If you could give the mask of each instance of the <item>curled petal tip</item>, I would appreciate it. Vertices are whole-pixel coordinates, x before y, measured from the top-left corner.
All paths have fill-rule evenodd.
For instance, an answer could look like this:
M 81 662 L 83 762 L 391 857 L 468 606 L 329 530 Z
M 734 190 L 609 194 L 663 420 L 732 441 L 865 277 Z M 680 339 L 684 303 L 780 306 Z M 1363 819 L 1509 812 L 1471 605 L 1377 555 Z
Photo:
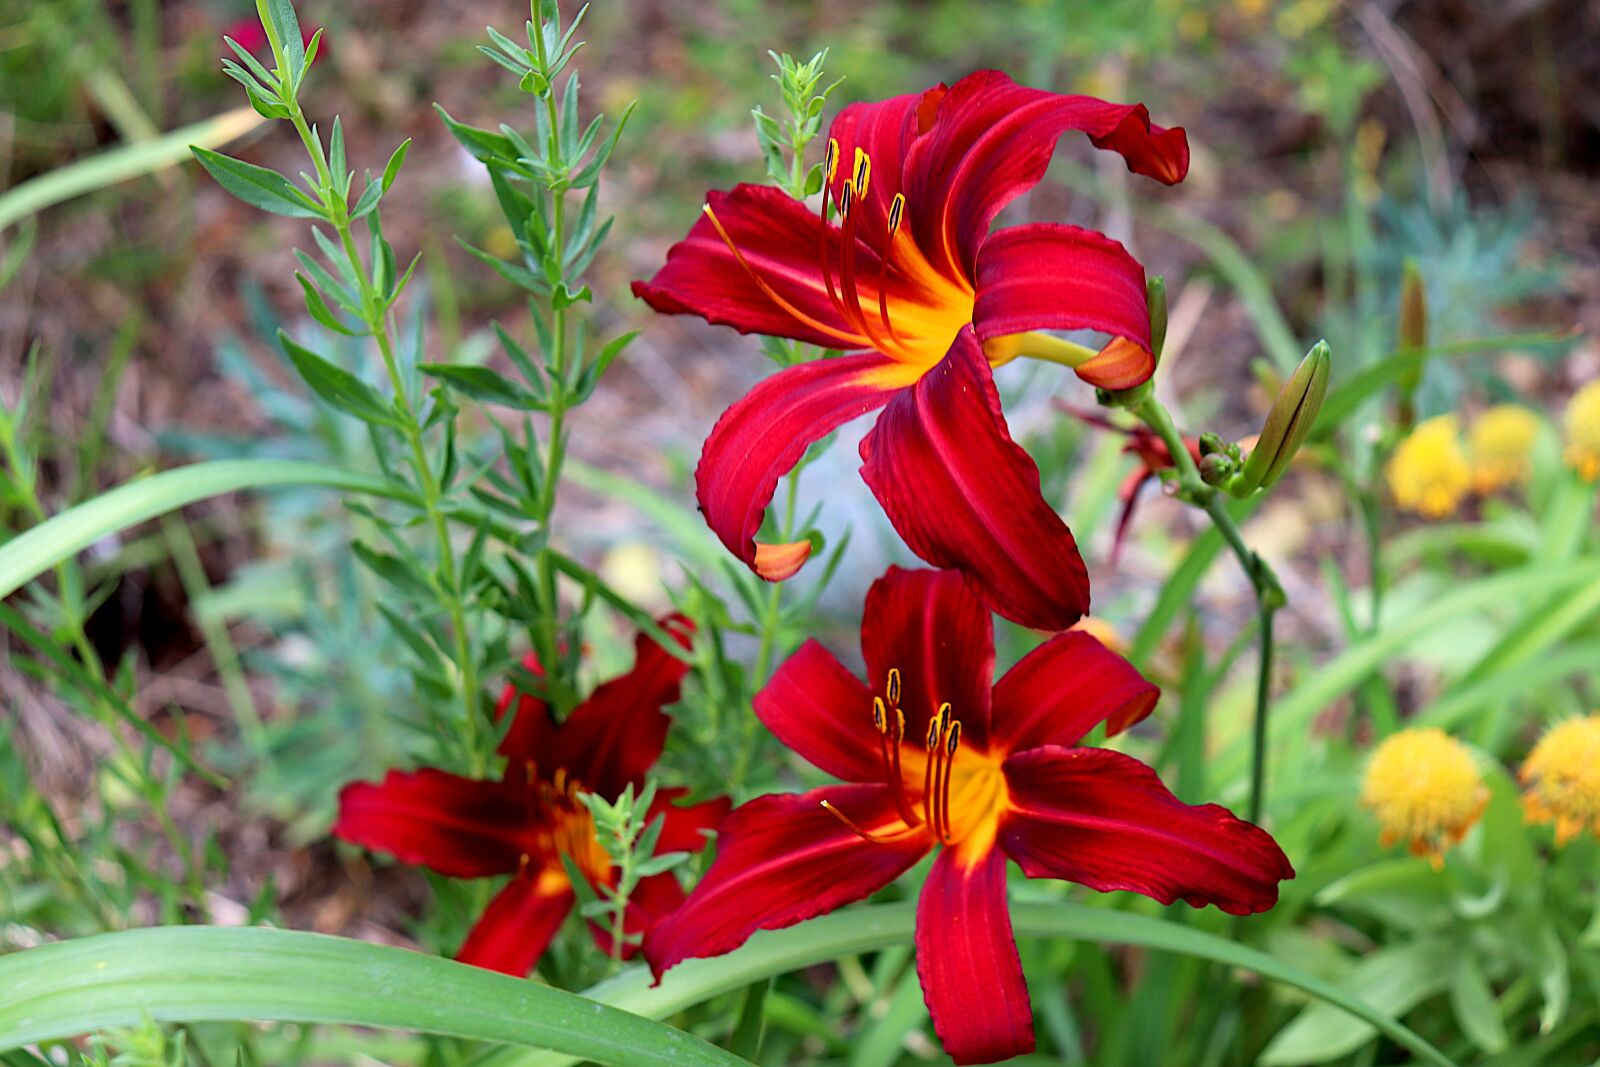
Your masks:
M 784 543 L 756 543 L 752 568 L 758 576 L 768 581 L 775 582 L 786 580 L 799 571 L 812 553 L 813 545 L 809 539 Z
M 1074 369 L 1080 379 L 1101 389 L 1118 391 L 1135 387 L 1149 380 L 1156 367 L 1155 357 L 1149 349 L 1125 337 L 1116 337 L 1095 356 Z

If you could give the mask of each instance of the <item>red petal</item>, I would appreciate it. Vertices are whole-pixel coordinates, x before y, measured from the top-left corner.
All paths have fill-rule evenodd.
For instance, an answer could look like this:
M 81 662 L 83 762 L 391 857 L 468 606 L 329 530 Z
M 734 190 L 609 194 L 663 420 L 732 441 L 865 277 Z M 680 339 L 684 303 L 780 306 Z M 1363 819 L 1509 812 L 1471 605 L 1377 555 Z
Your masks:
M 987 608 L 958 573 L 952 571 L 910 570 L 892 567 L 868 591 L 863 612 L 862 647 L 870 685 L 877 694 L 885 693 L 889 669 L 897 668 L 901 676 L 901 707 L 905 714 L 909 743 L 921 745 L 933 716 L 943 702 L 951 703 L 954 716 L 962 722 L 962 744 L 981 748 L 987 745 L 994 669 L 993 626 Z
M 340 810 L 332 832 L 346 841 L 390 854 L 405 863 L 421 865 L 448 876 L 472 878 L 517 871 L 523 856 L 537 849 L 537 827 L 532 792 L 508 783 L 470 779 L 429 768 L 410 773 L 389 771 L 382 783 L 357 782 L 346 786 L 340 794 Z
M 530 694 L 519 691 L 514 683 L 508 683 L 503 690 L 496 709 L 497 719 L 505 714 L 516 700 L 515 718 L 496 751 L 507 759 L 508 776 L 525 774 L 525 767 L 530 761 L 541 762 L 547 758 L 555 727 L 550 709 L 544 701 Z M 528 652 L 521 665 L 535 676 L 543 677 L 543 670 L 536 653 Z
M 883 769 L 879 749 L 879 736 L 872 723 L 871 692 L 815 640 L 808 640 L 780 666 L 754 700 L 755 714 L 783 744 L 826 773 L 849 782 L 883 782 Z
M 1000 679 L 994 690 L 993 732 L 997 747 L 1008 752 L 1024 751 L 1044 745 L 1072 746 L 1100 722 L 1106 722 L 1109 737 L 1149 715 L 1161 693 L 1130 664 L 1086 632 L 1068 632 L 1057 635 L 1029 653 Z
M 699 852 L 709 842 L 703 831 L 714 831 L 727 816 L 733 804 L 728 797 L 718 797 L 695 804 L 679 806 L 676 802 L 690 791 L 685 788 L 659 789 L 649 812 L 649 819 L 653 820 L 658 815 L 664 816 L 662 832 L 656 847 L 656 853 L 682 852 Z
M 512 879 L 492 901 L 469 935 L 457 956 L 458 961 L 523 978 L 529 974 L 571 910 L 575 897 L 565 877 L 554 873 L 530 872 Z
M 1294 877 L 1292 866 L 1269 834 L 1217 805 L 1190 806 L 1176 799 L 1148 766 L 1120 753 L 1094 748 L 1069 749 L 1051 745 L 1013 755 L 1004 764 L 1012 808 L 1002 820 L 998 841 L 1029 877 L 1063 878 L 1100 891 L 1129 890 L 1168 904 L 1180 898 L 1197 907 L 1212 904 L 1233 915 L 1267 911 L 1278 901 L 1278 881 Z
M 1144 269 L 1119 243 L 1098 233 L 1067 225 L 1031 224 L 1002 229 L 984 241 L 977 259 L 977 297 L 973 324 L 980 341 L 1040 329 L 1092 329 L 1121 340 L 1076 370 L 1081 378 L 1103 388 L 1122 389 L 1138 385 L 1152 375 L 1156 362 L 1149 350 L 1150 324 Z
M 970 329 L 963 328 L 945 359 L 915 384 L 892 399 L 861 446 L 863 476 L 911 551 L 933 565 L 961 570 L 996 611 L 1023 625 L 1050 631 L 1064 630 L 1089 610 L 1089 578 L 1069 528 L 1042 497 L 1038 468 L 1026 452 L 1012 441 L 1005 424 L 990 368 Z
M 723 414 L 707 439 L 696 473 L 697 498 L 709 526 L 732 552 L 768 580 L 779 580 L 796 571 L 811 549 L 806 541 L 794 546 L 759 546 L 754 539 L 780 478 L 795 466 L 810 445 L 848 421 L 882 406 L 904 382 L 904 373 L 897 365 L 876 353 L 825 359 L 799 364 L 765 379 Z M 776 549 L 784 558 L 780 561 L 770 554 Z
M 1006 856 L 992 848 L 969 865 L 954 849 L 944 849 L 934 862 L 919 898 L 915 933 L 917 969 L 934 1027 L 946 1052 L 956 1064 L 992 1063 L 1033 1052 L 1035 1045 L 1031 1007 L 1010 920 L 1006 891 Z
M 830 348 L 857 349 L 869 347 L 867 339 L 843 321 L 827 291 L 819 259 L 822 223 L 818 215 L 776 187 L 741 184 L 730 192 L 710 192 L 706 201 L 744 259 L 743 266 L 708 216 L 702 214 L 685 239 L 670 249 L 666 262 L 650 281 L 634 281 L 633 292 L 660 313 L 697 315 L 712 323 L 732 326 L 740 332 L 792 338 Z M 839 263 L 841 232 L 831 225 L 827 236 L 829 263 Z
M 979 249 L 995 216 L 1013 199 L 1034 186 L 1043 177 L 1059 137 L 1068 130 L 1084 131 L 1096 146 L 1123 154 L 1131 170 L 1173 185 L 1188 172 L 1188 147 L 1184 130 L 1152 127 L 1144 105 L 1120 105 L 1085 96 L 1056 94 L 1020 86 L 998 71 L 981 71 L 961 80 L 946 94 L 932 129 L 914 145 L 904 165 L 908 212 L 923 249 L 943 249 L 952 267 L 971 277 Z
M 636 663 L 628 673 L 602 684 L 557 728 L 547 757 L 533 756 L 546 778 L 562 767 L 586 789 L 609 799 L 617 797 L 628 784 L 642 785 L 646 773 L 660 756 L 671 721 L 662 708 L 679 700 L 681 682 L 689 666 L 642 632 L 636 639 Z M 692 624 L 680 615 L 660 620 L 685 649 L 691 645 Z
M 783 928 L 864 898 L 889 884 L 928 851 L 928 837 L 910 833 L 892 843 L 873 843 L 859 837 L 820 805 L 826 798 L 868 832 L 888 832 L 902 826 L 887 786 L 840 786 L 803 793 L 762 796 L 736 809 L 721 826 L 717 859 L 683 906 L 651 928 L 643 948 L 657 977 L 685 958 L 721 955 L 738 947 L 756 930 Z

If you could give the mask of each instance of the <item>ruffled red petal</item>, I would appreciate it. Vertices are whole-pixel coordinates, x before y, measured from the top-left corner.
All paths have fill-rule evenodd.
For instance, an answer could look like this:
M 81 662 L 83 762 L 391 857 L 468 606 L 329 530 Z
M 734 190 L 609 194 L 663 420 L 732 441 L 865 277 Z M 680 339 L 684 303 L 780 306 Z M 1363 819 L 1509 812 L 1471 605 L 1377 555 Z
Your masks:
M 656 853 L 680 852 L 698 852 L 706 846 L 708 840 L 705 831 L 715 831 L 728 814 L 733 804 L 728 797 L 719 797 L 689 805 L 678 805 L 678 801 L 689 793 L 688 788 L 667 788 L 658 790 L 648 814 L 650 821 L 658 815 L 663 816 L 663 826 L 656 848 Z
M 402 862 L 424 866 L 448 876 L 469 878 L 516 872 L 524 855 L 537 850 L 537 816 L 531 791 L 513 784 L 470 779 L 429 768 L 412 772 L 390 771 L 381 783 L 356 782 L 346 786 L 340 794 L 339 813 L 332 832 L 343 840 L 394 856 Z
M 1042 497 L 1038 466 L 1008 435 L 989 365 L 970 328 L 963 328 L 945 359 L 911 388 L 895 395 L 861 445 L 862 475 L 911 551 L 935 566 L 960 570 L 996 611 L 1023 625 L 1047 631 L 1064 630 L 1089 610 L 1089 583 L 1086 569 L 1069 528 Z
M 765 379 L 722 415 L 706 441 L 696 473 L 697 498 L 709 526 L 726 547 L 764 578 L 778 581 L 793 573 L 810 553 L 808 541 L 788 546 L 757 545 L 755 537 L 780 478 L 794 467 L 810 445 L 848 421 L 881 407 L 900 385 L 904 375 L 895 363 L 875 353 L 826 359 L 799 364 Z M 786 548 L 794 549 L 776 563 L 769 553 Z M 762 560 L 764 547 L 770 555 Z
M 1088 633 L 1075 631 L 1059 634 L 1032 651 L 1005 674 L 994 688 L 993 732 L 996 748 L 1013 753 L 1048 745 L 1072 746 L 1102 721 L 1111 737 L 1150 714 L 1161 692 L 1125 660 Z
M 1080 378 L 1106 389 L 1128 389 L 1150 378 L 1156 363 L 1150 349 L 1150 323 L 1144 269 L 1121 244 L 1099 233 L 1072 226 L 1040 223 L 1010 227 L 996 232 L 984 242 L 977 256 L 977 295 L 973 326 L 980 341 L 1040 329 L 1091 329 L 1125 341 L 1076 369 Z
M 899 670 L 901 681 L 900 706 L 906 716 L 908 743 L 922 745 L 932 717 L 946 701 L 962 724 L 962 744 L 983 748 L 990 737 L 990 708 L 994 669 L 993 626 L 987 607 L 957 572 L 892 567 L 868 589 L 863 613 L 862 648 L 870 686 L 877 695 L 885 694 L 890 668 Z
M 508 683 L 503 689 L 496 708 L 497 719 L 505 715 L 515 702 L 515 716 L 496 751 L 507 759 L 508 776 L 525 775 L 525 768 L 530 761 L 542 763 L 547 757 L 556 726 L 548 705 L 541 699 L 518 689 L 515 683 Z M 543 670 L 536 653 L 529 651 L 522 660 L 522 667 L 536 676 L 543 677 Z
M 1294 870 L 1271 835 L 1216 805 L 1190 806 L 1174 797 L 1150 768 L 1129 756 L 1103 749 L 1047 746 L 1011 755 L 1004 764 L 1011 808 L 1002 820 L 998 841 L 1029 877 L 1063 878 L 1100 891 L 1125 890 L 1140 893 L 1167 904 L 1181 898 L 1196 907 L 1212 904 L 1231 914 L 1249 914 L 1269 909 L 1277 902 L 1279 881 L 1294 877 Z
M 562 768 L 584 788 L 612 800 L 628 785 L 641 786 L 646 773 L 660 756 L 671 721 L 662 708 L 677 701 L 689 666 L 642 632 L 635 640 L 636 662 L 629 672 L 600 685 L 556 730 L 547 753 L 532 755 L 540 774 L 547 778 Z M 693 625 L 683 616 L 673 616 L 660 621 L 684 649 L 692 644 Z
M 830 225 L 825 239 L 819 231 L 824 225 L 817 214 L 776 187 L 742 184 L 729 192 L 712 191 L 707 197 L 707 204 L 744 259 L 743 265 L 708 216 L 702 214 L 685 239 L 672 247 L 665 263 L 651 280 L 633 282 L 633 293 L 662 314 L 694 314 L 714 324 L 732 326 L 740 332 L 779 336 L 837 349 L 870 348 L 868 340 L 844 321 L 828 293 L 818 254 L 826 239 L 830 264 L 840 262 L 840 228 Z
M 816 640 L 808 640 L 780 666 L 754 700 L 755 714 L 783 744 L 826 773 L 849 782 L 882 782 L 883 776 L 878 734 L 872 723 L 871 692 Z
M 979 249 L 996 215 L 1016 197 L 1034 186 L 1043 177 L 1060 136 L 1070 129 L 1086 132 L 1097 147 L 1122 153 L 1130 170 L 1173 185 L 1186 175 L 1189 157 L 1185 131 L 1152 126 L 1145 106 L 1113 104 L 1087 96 L 1057 94 L 1021 86 L 999 71 L 980 71 L 960 80 L 945 96 L 931 130 L 914 144 L 904 166 L 909 215 L 920 245 L 938 262 L 947 260 L 953 270 L 972 278 Z
M 1033 1052 L 1035 1044 L 1030 1001 L 1012 929 L 1006 892 L 1006 856 L 995 848 L 967 863 L 955 849 L 944 849 L 935 860 L 919 897 L 915 937 L 918 974 L 934 1026 L 945 1051 L 956 1064 L 992 1063 Z
M 826 798 L 868 832 L 890 832 L 902 826 L 887 786 L 856 785 L 831 787 L 800 794 L 777 794 L 760 797 L 736 809 L 721 825 L 717 858 L 685 904 L 649 929 L 643 949 L 657 977 L 685 958 L 721 955 L 738 947 L 756 930 L 786 927 L 864 898 L 889 884 L 929 850 L 928 836 L 909 832 L 892 843 L 873 843 L 858 836 L 820 805 Z
M 518 977 L 529 974 L 573 907 L 575 896 L 565 877 L 551 873 L 530 872 L 514 878 L 497 894 L 472 930 L 457 956 L 458 961 Z

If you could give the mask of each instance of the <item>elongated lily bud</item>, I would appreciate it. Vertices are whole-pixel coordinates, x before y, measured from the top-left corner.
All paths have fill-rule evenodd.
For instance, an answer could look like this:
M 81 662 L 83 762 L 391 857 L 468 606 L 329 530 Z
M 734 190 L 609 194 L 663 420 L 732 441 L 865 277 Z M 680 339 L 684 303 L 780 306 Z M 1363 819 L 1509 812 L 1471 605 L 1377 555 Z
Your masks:
M 1411 352 L 1425 348 L 1428 343 L 1428 311 L 1425 285 L 1419 268 L 1415 260 L 1408 258 L 1403 263 L 1397 341 L 1401 352 Z M 1421 361 L 1405 370 L 1398 378 L 1400 396 L 1398 421 L 1402 431 L 1408 430 L 1414 421 L 1414 395 L 1421 382 L 1423 367 Z
M 1308 353 L 1278 395 L 1268 415 L 1255 447 L 1251 452 L 1238 476 L 1228 487 L 1232 496 L 1243 497 L 1271 486 L 1281 477 L 1314 425 L 1325 397 L 1331 366 L 1330 349 L 1325 341 L 1319 341 Z
M 1167 297 L 1164 276 L 1151 276 L 1146 280 L 1147 300 L 1151 323 L 1151 351 L 1158 366 L 1161 358 L 1168 326 L 1168 316 Z

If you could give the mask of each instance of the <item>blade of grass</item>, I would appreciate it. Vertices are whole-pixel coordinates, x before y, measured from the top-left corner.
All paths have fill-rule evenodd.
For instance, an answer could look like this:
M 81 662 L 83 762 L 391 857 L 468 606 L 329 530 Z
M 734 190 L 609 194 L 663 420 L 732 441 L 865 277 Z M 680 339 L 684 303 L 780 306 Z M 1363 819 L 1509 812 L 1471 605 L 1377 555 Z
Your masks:
M 234 140 L 266 121 L 250 107 L 242 107 L 179 129 L 160 137 L 125 145 L 67 165 L 20 184 L 0 195 L 0 230 L 57 203 L 125 180 L 154 172 L 192 158 L 189 146 L 218 147 Z

